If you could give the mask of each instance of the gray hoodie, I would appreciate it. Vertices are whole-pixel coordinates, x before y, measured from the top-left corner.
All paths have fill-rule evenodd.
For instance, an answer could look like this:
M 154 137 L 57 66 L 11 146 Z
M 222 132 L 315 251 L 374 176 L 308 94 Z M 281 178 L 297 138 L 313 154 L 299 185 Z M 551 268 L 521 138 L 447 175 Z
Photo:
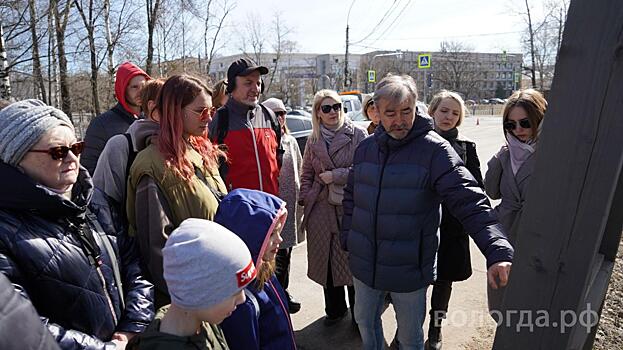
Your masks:
M 96 188 L 104 192 L 107 196 L 121 205 L 125 197 L 127 177 L 128 146 L 127 140 L 124 134 L 120 134 L 114 136 L 108 140 L 98 160 L 95 172 L 93 175 L 93 182 Z M 157 135 L 159 131 L 159 124 L 151 120 L 141 119 L 135 122 L 128 128 L 127 132 L 131 137 L 133 147 L 135 152 L 139 152 L 148 146 L 151 142 L 152 137 Z M 124 202 L 122 207 L 125 208 Z

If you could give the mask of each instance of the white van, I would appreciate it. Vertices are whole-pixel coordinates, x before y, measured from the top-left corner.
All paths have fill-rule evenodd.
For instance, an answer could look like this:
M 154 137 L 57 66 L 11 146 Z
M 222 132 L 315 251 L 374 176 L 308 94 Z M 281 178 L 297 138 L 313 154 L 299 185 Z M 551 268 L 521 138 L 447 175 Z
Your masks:
M 356 112 L 357 112 L 362 110 L 362 104 L 357 95 L 340 95 L 345 113 Z

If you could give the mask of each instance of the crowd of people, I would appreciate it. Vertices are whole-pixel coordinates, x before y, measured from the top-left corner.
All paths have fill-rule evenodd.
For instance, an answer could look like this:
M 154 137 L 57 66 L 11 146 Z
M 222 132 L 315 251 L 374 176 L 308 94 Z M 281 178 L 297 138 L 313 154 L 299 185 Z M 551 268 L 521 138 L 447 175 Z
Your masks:
M 276 97 L 260 102 L 267 69 L 243 57 L 230 65 L 226 79 L 213 84 L 186 74 L 154 79 L 129 61 L 119 67 L 115 84 L 116 106 L 91 121 L 84 140 L 78 140 L 71 120 L 64 112 L 34 99 L 0 104 L 0 302 L 0 349 L 297 349 L 290 315 L 303 307 L 288 290 L 292 248 L 306 240 L 309 278 L 323 287 L 327 328 L 337 324 L 350 313 L 353 327 L 359 331 L 364 350 L 385 348 L 381 315 L 389 303 L 393 304 L 398 327 L 393 344 L 400 349 L 442 349 L 441 324 L 448 310 L 453 283 L 471 277 L 470 235 L 487 260 L 490 310 L 499 309 L 512 264 L 517 222 L 531 174 L 547 101 L 535 90 L 516 91 L 503 110 L 504 145 L 489 162 L 483 180 L 475 142 L 458 132 L 466 111 L 460 94 L 444 90 L 435 95 L 428 108 L 419 102 L 414 79 L 405 75 L 389 75 L 377 84 L 375 92 L 363 99 L 363 113 L 371 122 L 366 130 L 347 118 L 338 92 L 324 89 L 315 94 L 312 107 L 312 129 L 303 154 L 286 126 L 286 105 Z M 429 285 L 432 293 L 427 341 L 423 332 Z M 487 196 L 502 202 L 493 210 Z

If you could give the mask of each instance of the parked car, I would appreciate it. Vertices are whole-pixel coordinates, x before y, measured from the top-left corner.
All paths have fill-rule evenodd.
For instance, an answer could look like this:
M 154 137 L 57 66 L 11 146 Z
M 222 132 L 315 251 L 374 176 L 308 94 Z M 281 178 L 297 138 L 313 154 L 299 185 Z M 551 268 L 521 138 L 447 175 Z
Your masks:
M 490 103 L 488 99 L 480 99 L 479 102 L 479 104 L 488 104 Z
M 303 115 L 293 114 L 288 113 L 286 116 L 286 124 L 289 130 L 291 135 L 296 139 L 302 154 L 304 153 L 306 143 L 308 138 L 312 131 L 312 125 L 311 116 L 309 117 Z
M 362 107 L 361 101 L 360 101 L 358 96 L 356 95 L 341 95 L 342 103 L 345 113 L 361 111 Z
M 346 116 L 352 120 L 355 124 L 365 129 L 367 129 L 368 125 L 372 122 L 370 120 L 366 118 L 363 114 L 363 110 L 358 110 L 360 111 L 354 111 L 346 114 Z
M 287 111 L 287 115 L 297 115 L 306 117 L 311 118 L 311 113 L 308 112 L 304 110 L 299 109 L 295 109 L 288 112 Z
M 503 104 L 506 102 L 502 99 L 498 98 L 493 98 L 489 100 L 489 103 L 492 104 Z

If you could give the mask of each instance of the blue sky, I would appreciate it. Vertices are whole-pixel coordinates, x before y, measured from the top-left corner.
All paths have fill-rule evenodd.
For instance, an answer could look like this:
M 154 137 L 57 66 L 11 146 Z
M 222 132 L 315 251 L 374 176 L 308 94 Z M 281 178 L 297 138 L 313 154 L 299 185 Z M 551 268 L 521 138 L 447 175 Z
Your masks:
M 478 52 L 521 52 L 521 33 L 524 28 L 523 20 L 519 14 L 523 9 L 525 0 L 355 0 L 349 19 L 350 31 L 351 52 L 362 53 L 377 49 L 390 50 L 438 50 L 440 42 L 444 40 L 460 41 L 470 45 Z M 250 12 L 260 16 L 264 22 L 270 21 L 271 17 L 279 12 L 287 25 L 294 30 L 288 37 L 297 42 L 299 52 L 334 53 L 344 53 L 346 18 L 352 0 L 314 0 L 308 1 L 266 0 L 238 0 L 231 19 L 235 27 L 241 27 Z M 388 14 L 387 19 L 364 41 L 354 44 L 368 35 L 394 2 L 396 10 Z M 529 0 L 538 18 L 542 13 L 543 3 L 547 0 Z M 238 48 L 230 45 L 223 53 Z

